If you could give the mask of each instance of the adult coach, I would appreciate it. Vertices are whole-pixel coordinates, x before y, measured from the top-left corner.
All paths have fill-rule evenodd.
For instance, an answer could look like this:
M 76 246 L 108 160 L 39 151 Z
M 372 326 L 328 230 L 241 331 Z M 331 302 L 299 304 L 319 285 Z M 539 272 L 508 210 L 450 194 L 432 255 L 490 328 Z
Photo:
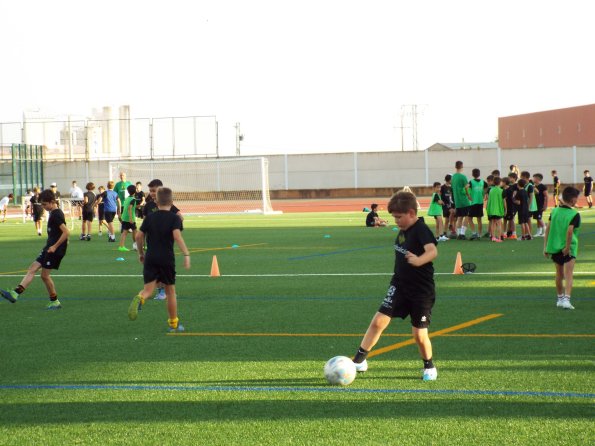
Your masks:
M 117 193 L 120 200 L 121 206 L 127 197 L 127 190 L 128 186 L 132 185 L 132 183 L 126 180 L 126 172 L 120 172 L 119 177 L 120 181 L 116 183 L 113 190 Z M 122 211 L 122 209 L 119 210 Z
M 465 233 L 466 229 L 465 223 L 470 226 L 473 232 L 475 232 L 474 224 L 469 216 L 471 201 L 469 189 L 469 182 L 466 176 L 462 173 L 463 169 L 463 161 L 456 161 L 455 166 L 456 171 L 452 176 L 451 184 L 452 188 L 455 207 L 456 223 L 457 239 L 462 240 L 466 239 Z

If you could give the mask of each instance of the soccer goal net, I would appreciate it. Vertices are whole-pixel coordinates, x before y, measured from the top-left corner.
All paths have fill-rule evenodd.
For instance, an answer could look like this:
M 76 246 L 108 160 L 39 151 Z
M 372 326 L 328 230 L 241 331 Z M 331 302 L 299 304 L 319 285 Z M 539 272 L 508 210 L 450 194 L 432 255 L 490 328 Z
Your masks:
M 270 200 L 268 170 L 268 159 L 261 157 L 247 158 L 205 160 L 145 161 L 124 161 L 110 162 L 110 179 L 117 182 L 121 172 L 126 173 L 126 179 L 134 184 L 138 181 L 142 183 L 144 193 L 148 191 L 147 184 L 154 179 L 160 179 L 164 186 L 173 190 L 175 204 L 186 214 L 223 214 L 256 213 L 269 214 L 278 213 L 273 210 Z

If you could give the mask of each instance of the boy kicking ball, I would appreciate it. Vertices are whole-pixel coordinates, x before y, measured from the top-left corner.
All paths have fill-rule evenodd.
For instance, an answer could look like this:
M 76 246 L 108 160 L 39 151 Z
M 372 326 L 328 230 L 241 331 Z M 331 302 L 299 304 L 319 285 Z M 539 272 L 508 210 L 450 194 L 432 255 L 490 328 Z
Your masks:
M 58 206 L 54 193 L 50 190 L 44 190 L 39 196 L 40 204 L 49 214 L 47 229 L 48 236 L 46 245 L 37 258 L 30 266 L 27 273 L 18 286 L 13 290 L 8 291 L 0 290 L 0 295 L 14 304 L 33 280 L 38 270 L 41 269 L 41 278 L 45 285 L 49 294 L 50 301 L 46 308 L 49 310 L 56 310 L 61 308 L 61 304 L 57 297 L 55 286 L 50 274 L 53 269 L 57 270 L 67 250 L 69 231 L 65 223 L 64 213 Z
M 164 283 L 167 302 L 169 332 L 181 332 L 185 329 L 179 322 L 177 311 L 177 302 L 175 288 L 175 279 L 176 275 L 174 250 L 173 245 L 175 241 L 184 255 L 184 265 L 185 269 L 190 269 L 190 255 L 181 234 L 182 221 L 179 216 L 171 212 L 171 208 L 173 201 L 173 194 L 170 188 L 160 187 L 156 194 L 158 210 L 147 215 L 137 233 L 136 238 L 139 260 L 143 264 L 144 288 L 133 299 L 128 310 L 129 320 L 136 320 L 140 306 L 144 304 L 145 300 L 151 297 L 158 282 Z M 144 254 L 145 238 L 147 243 L 147 252 Z
M 432 308 L 435 301 L 434 271 L 432 262 L 438 255 L 436 239 L 422 218 L 417 217 L 417 201 L 414 193 L 399 191 L 389 201 L 388 208 L 400 230 L 394 246 L 396 256 L 394 272 L 386 297 L 372 320 L 353 360 L 357 371 L 364 372 L 368 367 L 366 358 L 394 317 L 406 318 L 411 315 L 412 334 L 418 346 L 424 365 L 422 379 L 427 381 L 437 380 L 437 371 L 432 361 L 432 347 L 428 333 Z

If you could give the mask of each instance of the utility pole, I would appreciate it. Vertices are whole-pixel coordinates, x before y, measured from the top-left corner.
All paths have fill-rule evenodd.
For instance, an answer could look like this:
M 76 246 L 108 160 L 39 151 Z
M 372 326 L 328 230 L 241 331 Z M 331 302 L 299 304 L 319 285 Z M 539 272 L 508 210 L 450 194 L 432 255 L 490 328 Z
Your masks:
M 237 121 L 234 127 L 236 130 L 236 156 L 240 156 L 240 143 L 242 142 L 244 138 L 240 131 L 240 123 L 238 122 Z
M 404 150 L 404 134 L 403 129 L 408 128 L 412 128 L 412 148 L 415 152 L 419 150 L 418 129 L 418 115 L 423 114 L 423 111 L 418 111 L 418 104 L 401 105 L 401 149 Z M 409 119 L 411 124 L 411 127 L 404 126 L 404 118 L 406 117 Z

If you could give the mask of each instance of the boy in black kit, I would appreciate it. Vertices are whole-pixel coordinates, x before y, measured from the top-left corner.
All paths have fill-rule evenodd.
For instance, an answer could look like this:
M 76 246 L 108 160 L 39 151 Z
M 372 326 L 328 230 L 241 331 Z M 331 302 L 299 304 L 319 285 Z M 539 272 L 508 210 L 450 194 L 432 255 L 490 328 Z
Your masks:
M 145 218 L 152 213 L 158 210 L 156 199 L 157 190 L 161 187 L 163 187 L 162 181 L 158 179 L 152 179 L 148 184 L 149 189 L 149 193 L 145 200 L 145 204 L 143 207 L 143 212 L 142 216 Z M 161 283 L 157 283 L 157 293 L 154 300 L 165 300 L 166 296 L 165 294 L 165 290 Z M 184 218 L 182 212 L 172 203 L 170 210 L 173 213 L 179 216 L 182 222 L 181 231 L 183 231 L 183 222 Z
M 453 200 L 452 193 L 452 189 L 451 185 L 452 175 L 447 174 L 444 179 L 445 183 L 441 185 L 440 190 L 440 198 L 444 205 L 442 205 L 444 222 L 445 232 L 447 227 L 450 231 L 450 237 L 455 239 L 457 235 L 455 230 L 456 222 L 455 210 Z
M 13 290 L 8 291 L 0 290 L 1 296 L 13 303 L 15 303 L 35 277 L 37 270 L 42 270 L 40 277 L 44 283 L 49 294 L 50 301 L 46 308 L 49 310 L 57 310 L 61 308 L 61 304 L 58 299 L 54 283 L 50 275 L 53 269 L 59 269 L 60 264 L 67 251 L 68 238 L 70 233 L 66 225 L 63 211 L 58 207 L 56 198 L 52 190 L 43 190 L 39 197 L 42 206 L 49 214 L 47 226 L 47 230 L 48 238 L 45 246 L 37 258 L 30 266 L 27 273 L 18 286 Z
M 406 318 L 411 315 L 412 333 L 418 346 L 424 365 L 422 380 L 427 381 L 437 380 L 437 371 L 432 362 L 432 347 L 428 333 L 431 316 L 431 311 L 435 301 L 434 271 L 432 262 L 437 256 L 437 242 L 432 232 L 421 218 L 417 216 L 417 201 L 415 195 L 410 192 L 398 191 L 389 201 L 388 208 L 400 230 L 394 245 L 396 257 L 393 276 L 384 301 L 373 318 L 353 360 L 357 371 L 363 372 L 368 369 L 366 358 L 394 317 Z
M 518 214 L 518 223 L 521 227 L 522 231 L 522 235 L 521 240 L 531 240 L 532 238 L 529 227 L 529 220 L 530 216 L 529 207 L 529 196 L 525 186 L 527 185 L 527 181 L 522 177 L 518 182 L 518 186 L 513 199 L 513 203 L 517 206 Z
M 533 212 L 533 217 L 536 221 L 537 225 L 537 231 L 534 235 L 534 237 L 543 237 L 545 233 L 545 225 L 543 221 L 543 215 L 547 209 L 548 201 L 548 192 L 547 187 L 543 183 L 543 176 L 540 172 L 533 175 L 533 180 L 535 192 L 535 198 L 537 206 L 537 210 Z
M 143 266 L 144 288 L 133 299 L 128 310 L 129 320 L 136 320 L 139 308 L 152 294 L 158 282 L 163 282 L 167 299 L 169 332 L 181 332 L 185 329 L 179 322 L 177 312 L 177 302 L 175 288 L 176 273 L 175 268 L 175 257 L 173 245 L 175 241 L 184 255 L 184 265 L 185 269 L 190 269 L 190 255 L 181 234 L 181 219 L 171 211 L 173 196 L 171 189 L 165 188 L 159 188 L 157 195 L 158 210 L 153 212 L 144 219 L 136 237 L 139 259 Z M 147 243 L 147 254 L 144 253 L 145 234 Z

